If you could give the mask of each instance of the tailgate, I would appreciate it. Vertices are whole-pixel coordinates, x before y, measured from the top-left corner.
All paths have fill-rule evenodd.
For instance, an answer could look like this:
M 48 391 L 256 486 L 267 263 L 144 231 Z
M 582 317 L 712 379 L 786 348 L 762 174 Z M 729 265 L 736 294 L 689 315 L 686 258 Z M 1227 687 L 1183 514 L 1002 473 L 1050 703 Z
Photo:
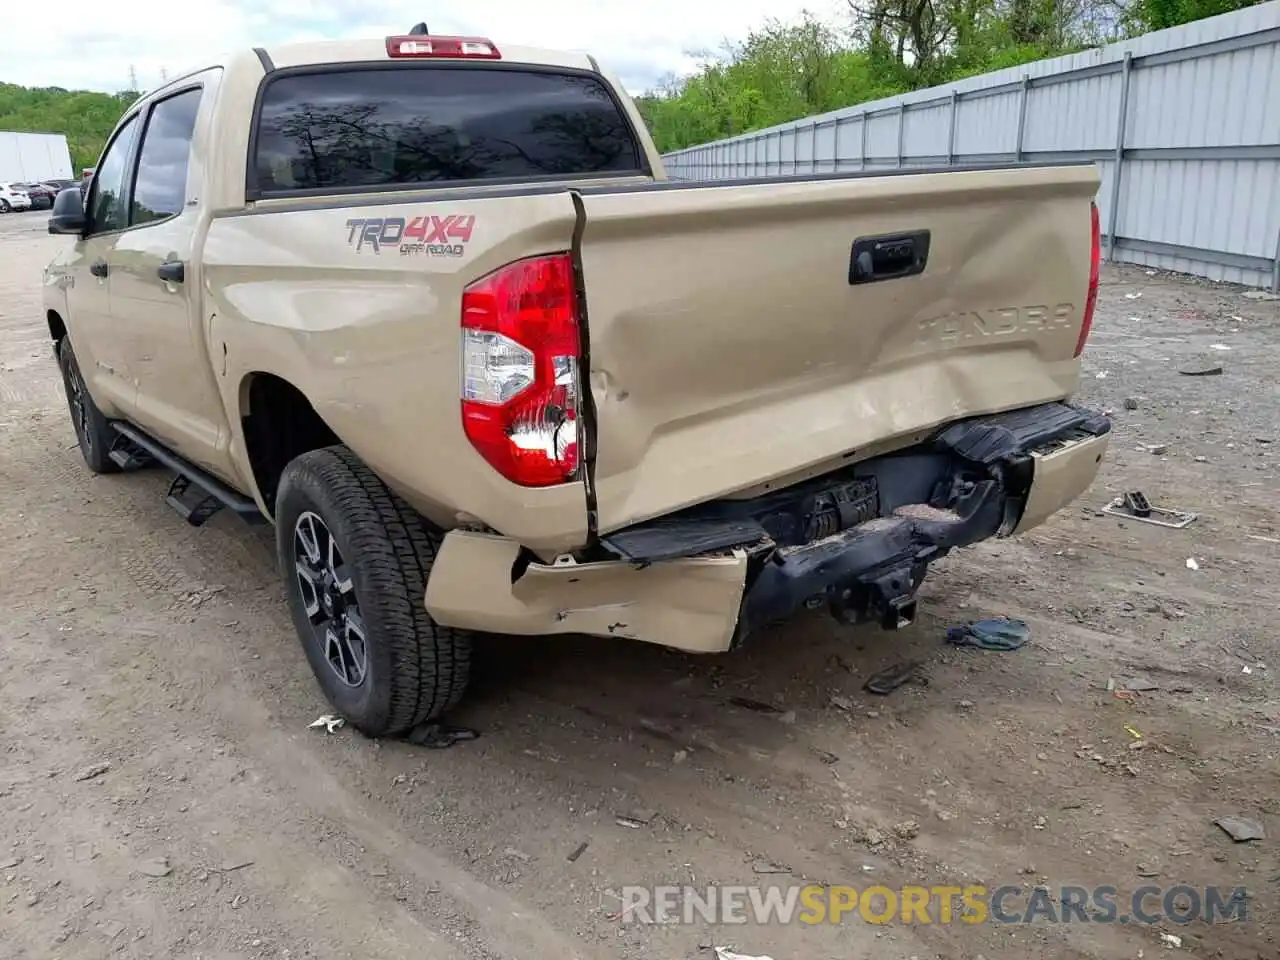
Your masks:
M 1099 184 L 1095 167 L 1082 165 L 738 184 L 585 190 L 581 249 L 596 430 L 593 477 L 599 532 L 605 533 L 703 501 L 783 483 L 910 442 L 947 421 L 1065 398 L 1076 388 L 1079 364 L 1074 355 L 1089 284 L 1092 198 Z M 861 265 L 886 278 L 853 283 L 856 240 L 870 238 Z M 896 269 L 928 246 L 923 271 Z

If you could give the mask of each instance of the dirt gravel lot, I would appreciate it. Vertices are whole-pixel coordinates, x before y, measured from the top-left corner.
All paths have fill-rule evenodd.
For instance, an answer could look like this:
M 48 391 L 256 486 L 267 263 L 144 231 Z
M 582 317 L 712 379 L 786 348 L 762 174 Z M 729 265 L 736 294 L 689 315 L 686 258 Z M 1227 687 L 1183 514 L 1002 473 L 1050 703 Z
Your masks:
M 325 707 L 292 632 L 266 535 L 226 517 L 193 531 L 163 504 L 164 472 L 94 478 L 80 462 L 40 309 L 40 269 L 62 244 L 38 214 L 0 217 L 0 608 L 0 957 L 424 960 L 713 960 L 713 944 L 783 960 L 1213 957 L 1272 960 L 1280 955 L 1280 707 L 1275 679 L 1280 663 L 1280 305 L 1223 286 L 1107 268 L 1080 400 L 1112 410 L 1116 436 L 1102 476 L 1082 501 L 1028 536 L 966 550 L 939 565 L 923 592 L 920 620 L 900 635 L 841 627 L 817 611 L 756 640 L 743 653 L 708 660 L 598 639 L 485 641 L 476 693 L 455 720 L 481 731 L 480 739 L 441 751 L 307 729 Z M 1248 888 L 1247 916 L 1226 922 L 966 924 L 641 925 L 617 916 L 624 885 L 709 884 L 983 884 L 1116 886 L 1121 904 L 1141 885 Z M 945 647 L 945 627 L 987 614 L 1025 618 L 1034 642 L 1011 654 Z M 1117 520 L 1098 509 L 1129 488 L 1201 516 L 1180 532 Z M 902 657 L 925 660 L 922 678 L 884 698 L 862 692 L 865 677 Z M 1212 823 L 1226 813 L 1259 820 L 1267 839 L 1237 845 Z M 1159 689 L 1118 697 L 1107 680 L 1145 679 Z M 1180 376 L 1179 366 L 1209 359 L 1223 364 L 1220 376 Z M 768 711 L 733 705 L 731 696 L 771 705 Z

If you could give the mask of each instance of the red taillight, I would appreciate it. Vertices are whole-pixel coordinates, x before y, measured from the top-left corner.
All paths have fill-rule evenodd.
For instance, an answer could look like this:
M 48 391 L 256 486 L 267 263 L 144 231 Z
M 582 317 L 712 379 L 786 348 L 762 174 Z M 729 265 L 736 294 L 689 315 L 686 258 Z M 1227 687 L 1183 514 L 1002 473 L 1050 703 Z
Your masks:
M 423 35 L 387 37 L 386 42 L 387 54 L 393 58 L 428 58 L 501 59 L 501 54 L 494 44 L 487 39 L 471 37 L 450 37 Z
M 466 287 L 462 299 L 462 417 L 465 434 L 480 455 L 504 477 L 522 486 L 541 487 L 572 481 L 578 474 L 580 441 L 579 362 L 580 354 L 579 321 L 571 255 L 566 253 L 520 260 L 499 269 Z
M 1101 240 L 1099 210 L 1094 202 L 1091 206 L 1092 238 L 1090 272 L 1089 283 L 1078 341 L 1073 356 L 1080 357 L 1090 333 L 1093 320 L 1098 292 L 1101 257 Z

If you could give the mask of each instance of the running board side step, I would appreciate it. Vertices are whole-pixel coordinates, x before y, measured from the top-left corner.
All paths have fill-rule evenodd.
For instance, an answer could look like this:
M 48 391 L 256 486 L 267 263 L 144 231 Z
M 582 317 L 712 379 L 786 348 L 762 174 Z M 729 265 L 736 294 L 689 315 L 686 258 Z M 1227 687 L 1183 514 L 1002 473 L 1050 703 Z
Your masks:
M 142 469 L 155 465 L 156 461 L 154 457 L 123 434 L 117 433 L 108 454 L 109 459 L 120 467 L 122 471 L 128 472 Z
M 113 446 L 112 459 L 124 466 L 121 460 L 130 460 L 133 466 L 144 465 L 147 459 L 154 460 L 177 473 L 165 501 L 192 526 L 201 526 L 222 509 L 229 509 L 251 525 L 267 522 L 255 502 L 232 489 L 202 469 L 169 450 L 156 440 L 129 424 L 114 421 L 110 426 L 128 443 L 120 448 L 121 459 L 114 457 L 117 447 Z

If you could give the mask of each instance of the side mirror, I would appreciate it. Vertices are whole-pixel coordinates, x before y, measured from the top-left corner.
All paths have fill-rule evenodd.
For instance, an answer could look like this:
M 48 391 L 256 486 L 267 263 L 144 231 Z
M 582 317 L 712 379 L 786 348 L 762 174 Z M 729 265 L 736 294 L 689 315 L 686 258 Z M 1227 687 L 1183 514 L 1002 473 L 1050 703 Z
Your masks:
M 87 219 L 84 209 L 83 198 L 80 188 L 76 186 L 63 189 L 59 192 L 54 202 L 48 222 L 48 230 L 49 234 L 82 235 L 87 225 Z

